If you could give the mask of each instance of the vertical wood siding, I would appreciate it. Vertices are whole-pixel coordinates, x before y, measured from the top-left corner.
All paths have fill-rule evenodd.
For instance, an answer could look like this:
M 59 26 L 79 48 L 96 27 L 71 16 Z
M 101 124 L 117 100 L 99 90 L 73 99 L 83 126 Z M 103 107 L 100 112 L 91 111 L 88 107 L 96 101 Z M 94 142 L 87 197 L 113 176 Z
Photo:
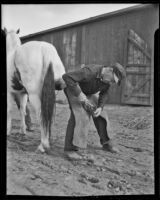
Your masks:
M 53 32 L 46 33 L 25 39 L 21 42 L 26 42 L 30 40 L 41 40 L 46 41 L 52 43 L 56 47 L 59 54 L 64 64 L 67 71 L 69 71 L 78 68 L 80 64 L 84 64 L 95 63 L 100 64 L 109 65 L 115 62 L 118 62 L 125 66 L 126 65 L 127 47 L 127 40 L 128 30 L 131 29 L 135 31 L 138 35 L 146 41 L 153 51 L 154 34 L 159 24 L 159 20 L 158 16 L 159 12 L 154 7 L 147 8 L 140 10 L 130 12 L 123 14 L 102 19 L 98 21 L 88 22 L 90 23 L 76 25 L 75 27 L 69 27 L 61 30 L 57 30 Z M 109 98 L 109 103 L 121 103 L 121 97 L 123 86 L 111 86 Z M 138 76 L 136 76 L 134 81 L 138 81 Z M 140 59 L 143 59 L 142 56 L 139 55 Z M 129 53 L 133 51 L 128 49 Z M 130 56 L 132 60 L 135 57 Z M 145 87 L 149 89 L 149 86 Z

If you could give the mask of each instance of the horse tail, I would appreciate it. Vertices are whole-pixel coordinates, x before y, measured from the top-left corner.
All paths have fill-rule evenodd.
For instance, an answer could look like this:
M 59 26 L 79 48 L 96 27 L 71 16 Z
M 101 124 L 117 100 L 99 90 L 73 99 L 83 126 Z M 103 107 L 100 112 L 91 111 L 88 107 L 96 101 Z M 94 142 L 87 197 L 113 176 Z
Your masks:
M 54 73 L 52 65 L 52 63 L 50 63 L 48 67 L 47 71 L 45 75 L 43 84 L 42 88 L 41 97 L 41 118 L 43 126 L 46 130 L 47 131 L 49 131 L 49 138 L 51 134 L 51 128 L 52 120 L 54 112 L 55 102 L 55 86 L 54 77 Z

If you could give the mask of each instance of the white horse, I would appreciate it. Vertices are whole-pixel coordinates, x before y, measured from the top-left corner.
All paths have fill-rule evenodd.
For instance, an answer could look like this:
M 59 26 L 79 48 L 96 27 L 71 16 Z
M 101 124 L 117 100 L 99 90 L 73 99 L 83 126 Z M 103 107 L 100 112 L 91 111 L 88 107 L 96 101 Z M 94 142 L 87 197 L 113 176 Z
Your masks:
M 14 67 L 14 57 L 16 49 L 21 45 L 21 43 L 20 39 L 16 36 L 19 32 L 19 28 L 16 33 L 14 30 L 7 32 L 7 28 L 4 28 L 4 31 L 6 35 L 6 40 L 7 66 L 7 134 L 9 134 L 11 130 L 11 112 L 13 104 L 13 102 L 15 99 L 14 97 L 16 96 L 17 101 L 19 101 L 19 108 L 22 120 L 21 123 L 21 128 L 23 133 L 25 133 L 26 129 L 25 122 L 25 114 L 23 111 L 25 106 L 23 103 L 25 98 L 26 100 L 27 98 L 27 93 L 23 93 L 24 89 L 22 86 L 19 88 L 19 91 L 15 90 L 14 91 L 13 82 L 17 80 L 14 78 L 15 72 L 16 71 Z
M 46 42 L 34 41 L 28 42 L 20 46 L 20 40 L 16 32 L 8 32 L 6 37 L 7 41 L 8 48 L 10 48 L 10 44 L 12 45 L 13 41 L 18 41 L 16 49 L 9 59 L 7 54 L 7 94 L 9 95 L 7 99 L 8 106 L 7 127 L 8 134 L 11 128 L 11 123 L 10 114 L 12 106 L 10 99 L 12 98 L 12 93 L 18 93 L 21 97 L 21 104 L 20 104 L 22 112 L 22 122 L 23 132 L 25 132 L 25 123 L 24 119 L 27 101 L 27 95 L 29 96 L 29 100 L 35 109 L 38 118 L 41 126 L 41 142 L 38 148 L 41 152 L 45 152 L 45 150 L 50 148 L 49 141 L 51 130 L 52 119 L 54 114 L 55 98 L 55 90 L 62 90 L 65 86 L 62 76 L 65 72 L 64 66 L 55 48 L 52 44 Z

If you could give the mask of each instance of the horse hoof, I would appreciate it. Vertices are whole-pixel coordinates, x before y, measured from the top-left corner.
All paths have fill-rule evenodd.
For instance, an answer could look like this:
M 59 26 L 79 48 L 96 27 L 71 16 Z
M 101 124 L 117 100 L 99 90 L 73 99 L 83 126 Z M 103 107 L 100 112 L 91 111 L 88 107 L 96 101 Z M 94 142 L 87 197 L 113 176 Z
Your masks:
M 35 153 L 40 154 L 45 154 L 45 152 L 42 152 L 38 147 L 35 151 Z
M 50 154 L 51 150 L 50 152 L 50 149 L 46 149 L 44 150 L 43 148 L 43 150 L 39 148 L 37 148 L 35 152 L 37 153 L 44 154 Z
M 45 148 L 45 153 L 47 154 L 51 154 L 51 149 L 49 148 Z
M 44 142 L 41 142 L 41 147 L 42 145 L 43 149 L 47 150 L 46 151 L 50 149 L 50 145 L 48 141 L 46 142 L 42 141 Z
M 50 151 L 50 147 L 46 146 L 48 147 L 45 147 L 41 144 L 40 144 L 37 149 L 37 152 L 46 153 L 48 154 Z
M 42 144 L 40 144 L 37 149 L 36 152 L 38 152 L 45 153 L 45 149 L 43 148 Z

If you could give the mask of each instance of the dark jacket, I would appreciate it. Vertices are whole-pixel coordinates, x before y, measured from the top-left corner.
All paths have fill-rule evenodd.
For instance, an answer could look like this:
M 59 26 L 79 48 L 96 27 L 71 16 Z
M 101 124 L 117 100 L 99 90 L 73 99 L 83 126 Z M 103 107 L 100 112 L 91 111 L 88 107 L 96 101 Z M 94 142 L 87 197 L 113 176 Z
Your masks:
M 90 95 L 99 92 L 98 107 L 102 107 L 105 105 L 107 98 L 108 94 L 108 90 L 110 86 L 110 84 L 103 83 L 101 80 L 101 73 L 103 66 L 104 65 L 97 65 L 93 64 L 91 65 L 87 65 L 84 67 L 74 71 L 66 73 L 62 77 L 66 84 L 70 89 L 74 95 L 78 97 L 81 91 L 86 95 Z

